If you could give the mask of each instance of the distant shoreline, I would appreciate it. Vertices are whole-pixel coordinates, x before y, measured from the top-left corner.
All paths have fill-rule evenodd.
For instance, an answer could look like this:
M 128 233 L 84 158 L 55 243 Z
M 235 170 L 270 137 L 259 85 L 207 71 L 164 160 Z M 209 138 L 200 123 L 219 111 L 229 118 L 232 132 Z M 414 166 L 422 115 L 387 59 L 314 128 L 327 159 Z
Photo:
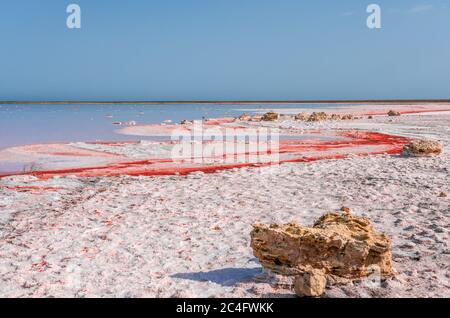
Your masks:
M 389 99 L 385 100 L 271 100 L 249 101 L 242 100 L 240 101 L 209 101 L 203 100 L 181 101 L 0 101 L 0 105 L 20 105 L 18 104 L 27 105 L 56 105 L 79 104 L 93 105 L 104 104 L 139 104 L 143 105 L 180 104 L 257 104 L 346 104 L 350 103 L 355 104 L 381 104 L 392 103 L 397 104 L 420 103 L 450 103 L 450 99 L 428 99 L 412 100 L 402 99 L 396 100 Z

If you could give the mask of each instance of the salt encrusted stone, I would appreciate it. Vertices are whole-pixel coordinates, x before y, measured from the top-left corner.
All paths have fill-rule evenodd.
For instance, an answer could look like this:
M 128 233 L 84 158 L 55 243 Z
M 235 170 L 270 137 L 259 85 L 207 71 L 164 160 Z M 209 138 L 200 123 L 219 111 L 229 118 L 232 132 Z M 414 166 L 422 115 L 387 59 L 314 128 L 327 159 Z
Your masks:
M 388 116 L 401 116 L 401 113 L 397 111 L 393 110 L 391 110 L 388 112 Z
M 421 156 L 427 156 L 440 155 L 443 150 L 443 145 L 441 142 L 434 140 L 420 139 L 422 140 L 415 140 L 408 144 L 404 146 L 403 151 L 404 155 Z
M 292 223 L 283 225 L 272 224 L 274 225 L 255 224 L 251 233 L 251 246 L 255 255 L 263 266 L 279 274 L 298 276 L 303 276 L 297 279 L 297 289 L 302 290 L 304 294 L 316 294 L 323 282 L 315 270 L 321 271 L 325 275 L 331 275 L 349 279 L 354 279 L 368 276 L 372 273 L 375 266 L 382 277 L 393 276 L 391 253 L 391 241 L 385 234 L 376 232 L 371 225 L 368 219 L 351 215 L 348 211 L 343 213 L 332 213 L 322 216 L 311 228 Z
M 275 121 L 279 119 L 279 114 L 274 112 L 267 112 L 269 113 L 265 113 L 262 117 L 261 120 L 264 121 Z
M 308 121 L 312 122 L 328 120 L 329 118 L 329 116 L 324 112 L 313 112 L 308 119 Z
M 323 270 L 313 269 L 309 271 L 296 276 L 294 283 L 294 289 L 296 294 L 300 297 L 306 296 L 313 297 L 321 296 L 325 291 L 326 286 L 327 282 L 327 278 Z
M 303 121 L 307 121 L 308 120 L 310 115 L 309 114 L 304 112 L 301 112 L 296 115 L 295 116 L 295 120 Z
M 242 113 L 244 114 L 241 114 L 238 118 L 239 121 L 248 121 L 252 118 L 246 113 Z

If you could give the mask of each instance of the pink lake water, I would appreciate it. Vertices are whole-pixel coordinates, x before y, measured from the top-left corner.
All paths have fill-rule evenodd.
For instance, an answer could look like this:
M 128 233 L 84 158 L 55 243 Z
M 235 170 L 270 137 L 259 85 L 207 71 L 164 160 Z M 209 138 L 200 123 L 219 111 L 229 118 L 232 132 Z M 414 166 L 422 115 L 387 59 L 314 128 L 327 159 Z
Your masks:
M 252 108 L 254 112 L 247 112 L 251 115 L 261 109 L 315 108 L 319 109 L 336 107 L 331 104 L 260 104 L 256 105 L 234 104 L 185 104 L 135 105 L 131 104 L 113 105 L 108 104 L 92 105 L 80 105 L 74 104 L 60 105 L 41 104 L 37 105 L 0 105 L 0 149 L 17 146 L 36 144 L 85 141 L 131 141 L 149 139 L 164 139 L 164 137 L 138 136 L 123 135 L 116 132 L 121 126 L 115 125 L 114 122 L 134 122 L 138 125 L 158 124 L 170 120 L 175 123 L 185 120 L 190 120 L 206 118 L 236 117 L 242 114 L 245 109 Z M 0 172 L 22 171 L 24 164 L 5 160 L 0 162 Z
M 238 116 L 243 113 L 243 109 L 248 109 L 249 105 L 192 104 L 150 105 L 134 105 L 130 104 L 120 105 L 47 105 L 0 105 L 0 149 L 7 147 L 41 143 L 87 141 L 138 140 L 145 139 L 145 137 L 134 136 L 125 136 L 114 132 L 120 127 L 113 124 L 115 122 L 126 122 L 135 121 L 138 125 L 157 124 L 167 120 L 178 122 L 185 119 L 190 120 L 206 118 L 215 118 L 231 116 Z M 334 105 L 324 104 L 279 104 L 273 105 L 267 104 L 251 105 L 251 109 L 304 108 L 330 108 Z

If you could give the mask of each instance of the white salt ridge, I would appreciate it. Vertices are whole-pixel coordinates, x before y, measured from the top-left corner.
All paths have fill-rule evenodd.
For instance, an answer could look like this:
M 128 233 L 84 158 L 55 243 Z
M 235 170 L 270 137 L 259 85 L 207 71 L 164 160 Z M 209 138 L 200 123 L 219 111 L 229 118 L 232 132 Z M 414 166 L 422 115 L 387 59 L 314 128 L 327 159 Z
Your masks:
M 161 157 L 170 157 L 172 148 L 171 144 L 143 140 L 137 143 L 133 143 L 122 145 L 120 147 L 112 145 L 96 144 L 80 142 L 69 144 L 72 146 L 83 149 L 99 151 L 109 153 L 126 156 L 131 159 L 145 159 Z

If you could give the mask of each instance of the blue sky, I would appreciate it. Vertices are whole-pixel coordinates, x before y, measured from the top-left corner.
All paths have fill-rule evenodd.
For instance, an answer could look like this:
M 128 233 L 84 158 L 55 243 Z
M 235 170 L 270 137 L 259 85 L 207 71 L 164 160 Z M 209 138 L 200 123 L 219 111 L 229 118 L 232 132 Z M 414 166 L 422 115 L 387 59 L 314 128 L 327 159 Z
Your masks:
M 351 0 L 134 0 L 127 1 L 101 0 L 39 0 L 2 0 L 0 4 L 0 100 L 169 100 L 340 99 L 430 98 L 450 98 L 450 0 L 445 0 L 375 0 L 371 1 Z M 371 3 L 378 3 L 382 9 L 382 30 L 371 30 L 366 27 L 366 6 Z M 66 7 L 71 3 L 78 3 L 82 10 L 82 29 L 70 31 L 66 26 Z

